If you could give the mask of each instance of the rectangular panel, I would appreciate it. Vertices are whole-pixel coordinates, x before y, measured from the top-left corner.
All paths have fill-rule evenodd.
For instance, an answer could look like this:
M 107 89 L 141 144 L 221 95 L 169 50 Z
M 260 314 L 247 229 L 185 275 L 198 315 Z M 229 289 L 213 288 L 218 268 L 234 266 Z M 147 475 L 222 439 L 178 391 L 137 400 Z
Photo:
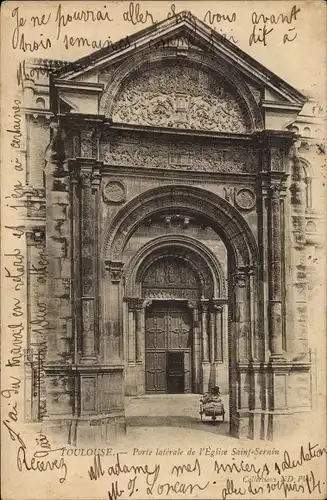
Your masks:
M 146 316 L 146 336 L 145 340 L 147 349 L 156 349 L 165 348 L 165 318 L 166 314 L 165 311 L 158 311 L 148 312 Z
M 181 312 L 178 310 L 168 310 L 168 328 L 169 332 L 168 337 L 168 343 L 169 341 L 168 348 L 171 349 L 177 349 L 179 348 L 180 340 L 180 316 Z
M 166 392 L 166 352 L 151 352 L 147 351 L 145 359 L 145 376 L 146 392 Z
M 190 321 L 191 312 L 180 309 L 171 309 L 169 312 L 169 340 L 168 349 L 183 349 L 191 347 L 191 319 Z
M 81 382 L 82 404 L 82 412 L 96 412 L 96 377 L 81 377 Z
M 146 348 L 155 348 L 155 326 L 156 318 L 155 313 L 151 312 L 147 312 L 146 316 L 145 327 L 145 342 Z
M 286 389 L 286 375 L 284 374 L 274 374 L 274 405 L 274 409 L 284 408 L 287 406 Z
M 123 408 L 122 378 L 122 373 L 119 371 L 116 372 L 114 371 L 107 374 L 102 374 L 102 386 L 101 409 L 103 411 L 107 411 L 115 409 L 119 409 Z
M 165 310 L 161 310 L 156 312 L 156 339 L 155 343 L 157 349 L 162 349 L 166 347 L 166 314 L 167 314 Z

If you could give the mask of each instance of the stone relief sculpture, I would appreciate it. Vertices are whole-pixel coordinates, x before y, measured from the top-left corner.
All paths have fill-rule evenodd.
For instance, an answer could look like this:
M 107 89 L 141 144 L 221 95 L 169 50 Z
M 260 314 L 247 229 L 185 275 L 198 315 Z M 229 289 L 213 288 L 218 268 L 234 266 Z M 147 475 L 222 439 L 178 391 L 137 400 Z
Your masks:
M 114 102 L 112 116 L 114 122 L 122 122 L 134 124 L 164 127 L 186 128 L 224 132 L 245 133 L 247 129 L 245 116 L 238 101 L 223 80 L 204 71 L 196 68 L 182 65 L 183 66 L 167 66 L 163 68 L 151 68 L 131 80 L 121 89 Z
M 119 137 L 104 137 L 101 149 L 101 154 L 105 163 L 113 165 L 119 165 L 139 167 L 176 169 L 215 172 L 256 172 L 258 164 L 258 156 L 256 151 L 240 146 L 236 150 L 229 147 L 222 149 L 211 146 L 207 147 L 188 144 L 182 145 L 178 144 L 138 141 L 132 138 L 123 140 Z

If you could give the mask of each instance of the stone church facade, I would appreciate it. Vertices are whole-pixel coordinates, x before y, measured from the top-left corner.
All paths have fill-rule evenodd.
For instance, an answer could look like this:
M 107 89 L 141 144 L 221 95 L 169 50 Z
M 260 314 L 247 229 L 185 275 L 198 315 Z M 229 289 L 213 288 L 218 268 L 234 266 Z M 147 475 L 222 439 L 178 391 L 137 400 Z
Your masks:
M 25 229 L 29 264 L 29 332 L 26 359 L 26 418 L 41 421 L 71 444 L 90 438 L 100 442 L 125 431 L 124 395 L 201 392 L 216 383 L 229 398 L 231 435 L 242 437 L 269 439 L 314 407 L 312 348 L 307 336 L 311 313 L 307 301 L 315 294 L 314 261 L 321 252 L 323 215 L 314 208 L 324 153 L 316 114 L 307 98 L 205 25 L 181 14 L 178 20 L 166 20 L 135 35 L 120 47 L 101 50 L 63 68 L 57 61 L 33 61 L 29 67 L 39 79 L 25 77 L 23 84 L 28 143 Z M 36 329 L 35 318 L 43 317 L 44 323 Z M 43 262 L 44 276 L 37 271 Z

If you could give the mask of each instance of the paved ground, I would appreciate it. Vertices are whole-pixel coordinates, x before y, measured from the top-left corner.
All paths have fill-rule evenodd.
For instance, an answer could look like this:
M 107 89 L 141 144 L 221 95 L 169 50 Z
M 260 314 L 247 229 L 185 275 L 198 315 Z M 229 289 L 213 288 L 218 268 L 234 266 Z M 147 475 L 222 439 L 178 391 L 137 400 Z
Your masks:
M 214 425 L 211 419 L 205 416 L 201 423 L 199 412 L 199 401 L 200 395 L 194 394 L 170 395 L 148 395 L 137 397 L 131 397 L 125 398 L 125 409 L 127 425 L 127 439 L 130 440 L 147 443 L 152 446 L 157 444 L 162 446 L 169 437 L 169 446 L 188 443 L 208 445 L 214 436 L 223 438 L 229 440 L 234 439 L 229 436 L 228 409 L 228 397 L 223 397 L 226 413 L 224 422 L 223 423 L 220 416 Z

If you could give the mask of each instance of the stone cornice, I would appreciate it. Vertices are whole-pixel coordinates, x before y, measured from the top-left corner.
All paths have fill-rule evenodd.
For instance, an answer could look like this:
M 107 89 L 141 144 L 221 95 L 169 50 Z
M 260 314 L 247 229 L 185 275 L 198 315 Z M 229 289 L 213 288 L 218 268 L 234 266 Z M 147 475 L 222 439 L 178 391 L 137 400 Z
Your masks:
M 54 80 L 54 86 L 58 89 L 62 89 L 72 91 L 93 92 L 97 93 L 101 93 L 102 92 L 104 88 L 104 84 L 95 83 L 91 83 L 71 81 L 59 80 Z
M 297 112 L 301 111 L 302 107 L 302 104 L 295 103 L 268 101 L 270 100 L 262 100 L 260 104 L 265 109 L 271 109 L 276 110 L 289 111 L 289 110 Z

